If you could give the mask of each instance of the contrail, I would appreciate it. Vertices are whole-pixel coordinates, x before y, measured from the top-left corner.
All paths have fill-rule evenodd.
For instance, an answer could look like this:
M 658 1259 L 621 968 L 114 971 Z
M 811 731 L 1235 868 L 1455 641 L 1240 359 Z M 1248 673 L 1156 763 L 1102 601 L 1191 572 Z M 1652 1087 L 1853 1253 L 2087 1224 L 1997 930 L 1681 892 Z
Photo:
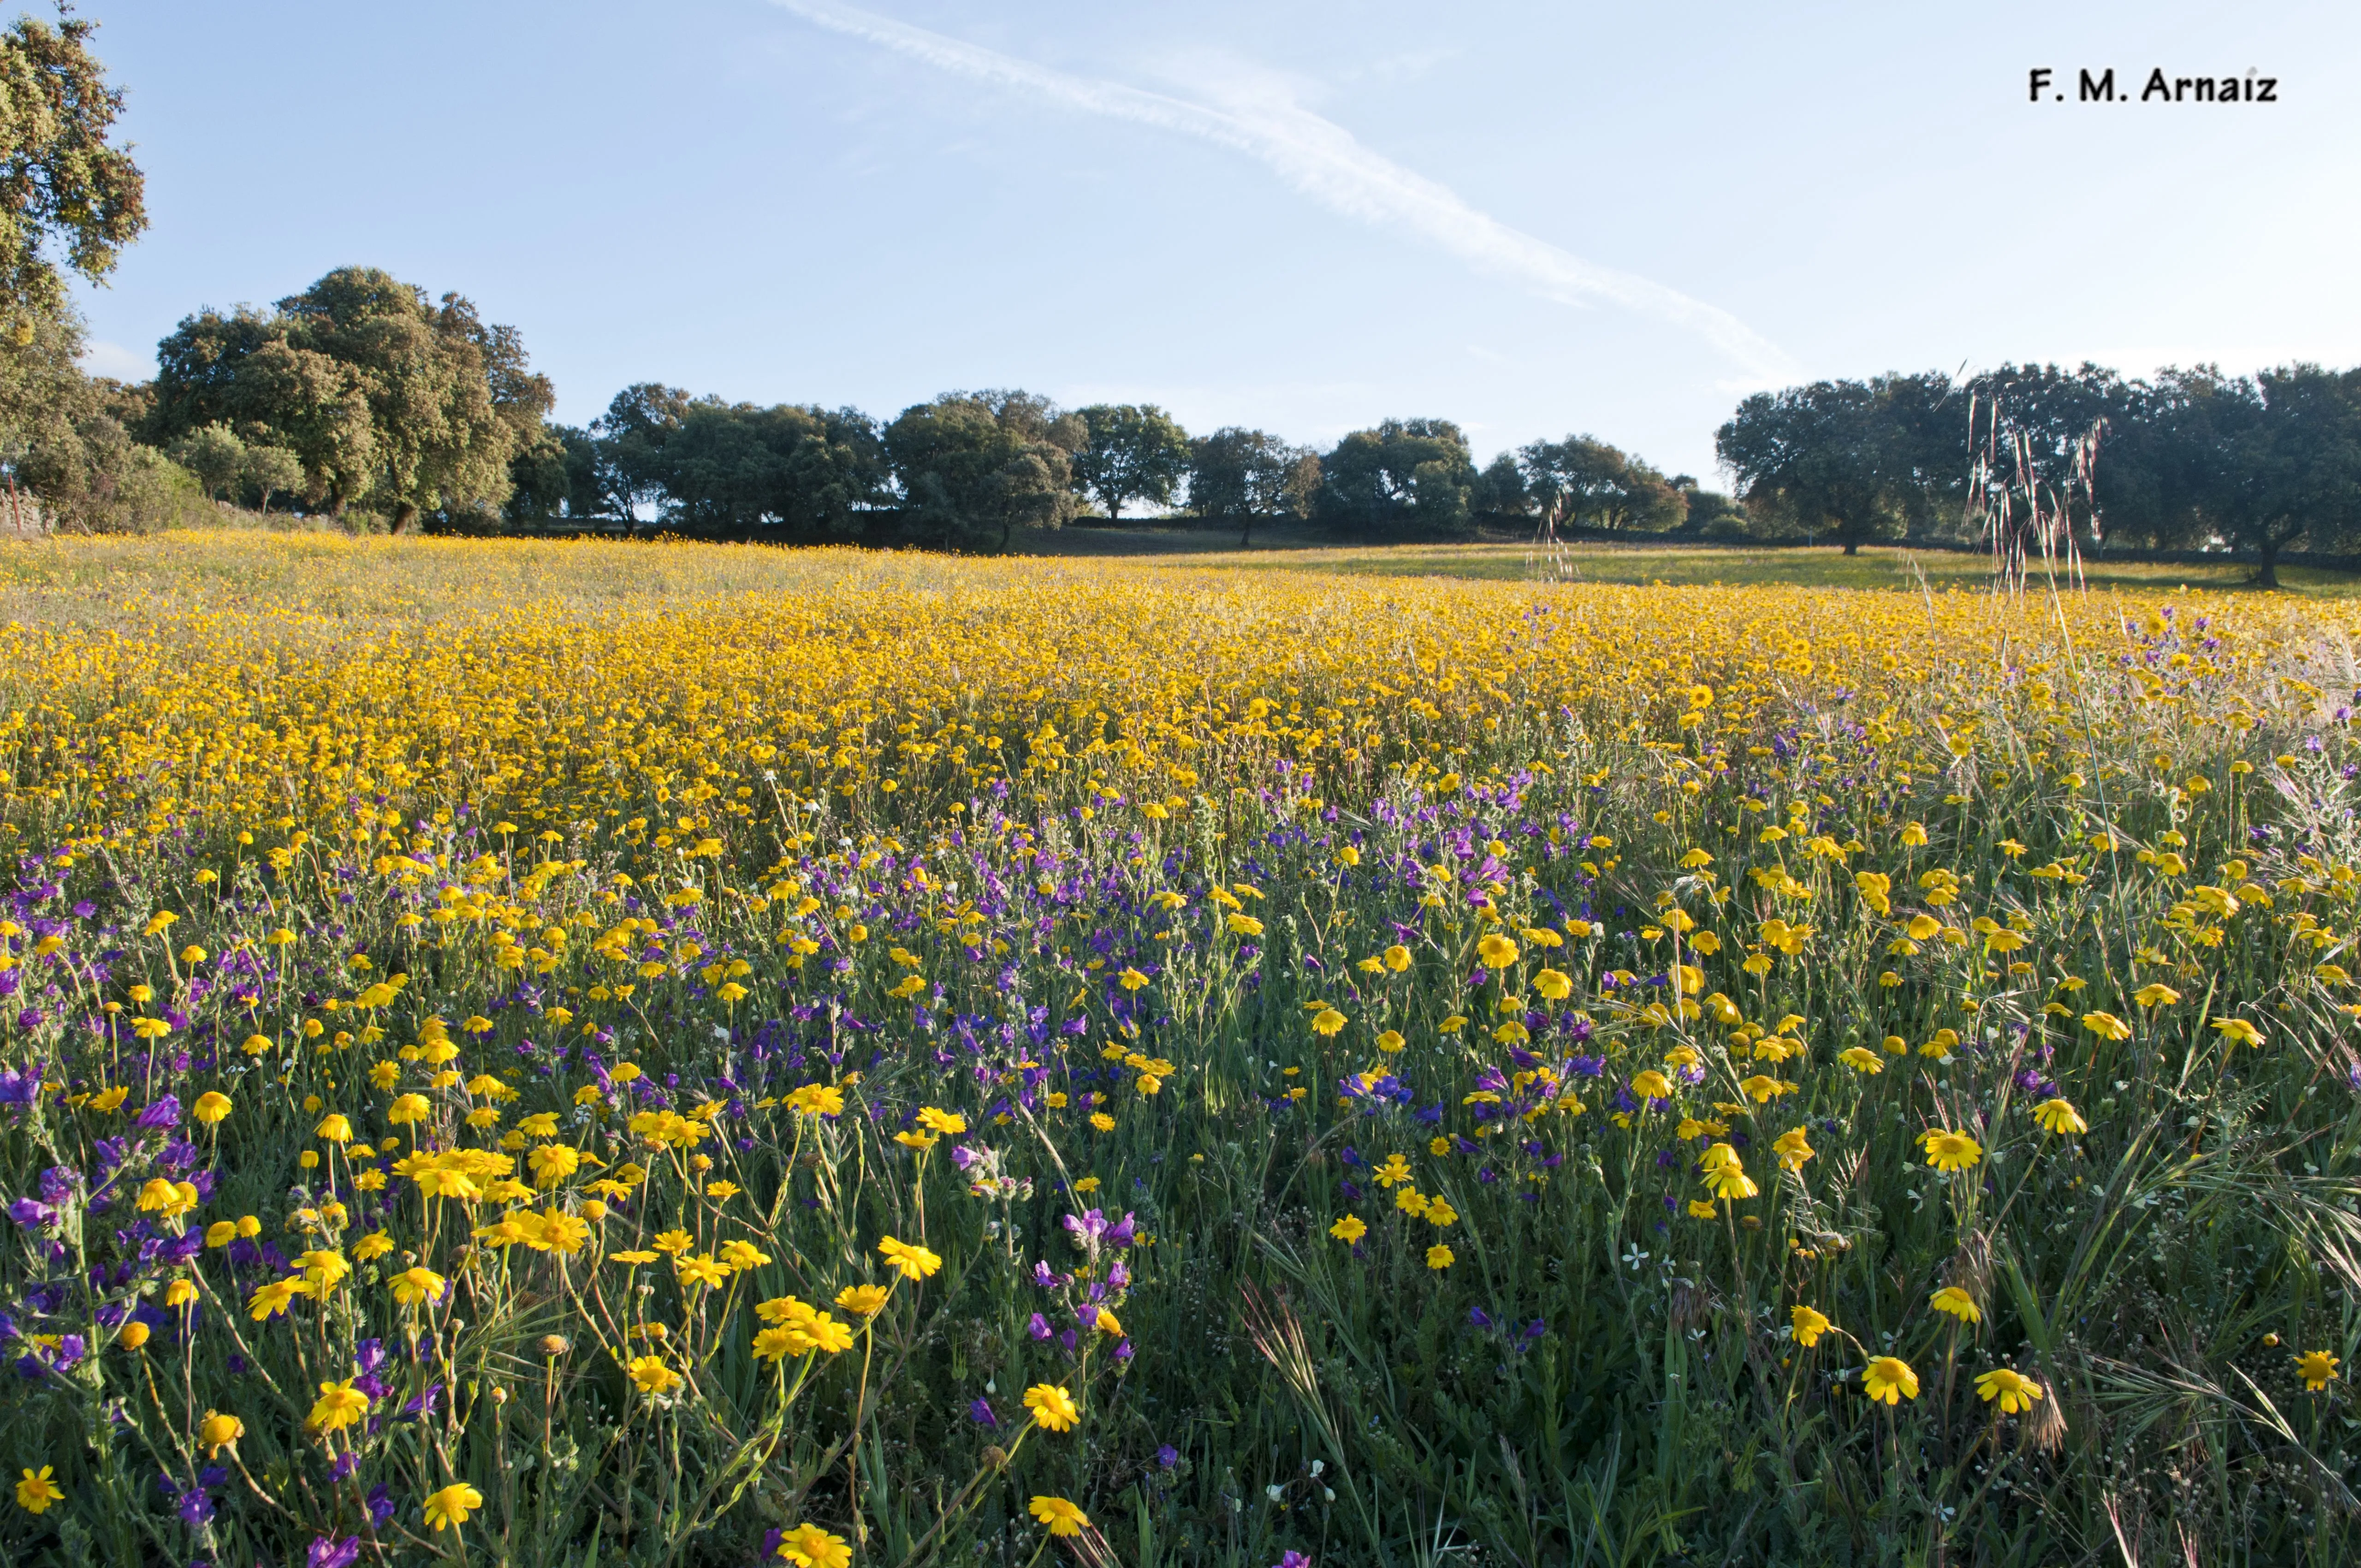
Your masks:
M 1365 148 L 1345 128 L 1276 93 L 1244 97 L 1216 107 L 1128 86 L 1074 76 L 829 0 L 773 0 L 774 4 L 822 27 L 884 47 L 946 71 L 1022 92 L 1083 112 L 1143 124 L 1206 140 L 1257 159 L 1305 196 L 1363 221 L 1405 226 L 1478 269 L 1520 279 L 1545 298 L 1573 305 L 1598 298 L 1675 323 L 1702 336 L 1765 382 L 1792 378 L 1793 361 L 1729 313 L 1648 280 L 1591 263 L 1472 208 L 1452 191 Z

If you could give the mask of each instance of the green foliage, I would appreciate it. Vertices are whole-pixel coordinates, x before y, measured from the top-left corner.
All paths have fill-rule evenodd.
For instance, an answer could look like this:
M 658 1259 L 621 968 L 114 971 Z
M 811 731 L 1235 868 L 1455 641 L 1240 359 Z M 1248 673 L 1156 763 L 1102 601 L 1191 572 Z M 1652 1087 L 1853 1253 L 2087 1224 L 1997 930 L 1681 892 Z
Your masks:
M 168 455 L 194 477 L 207 497 L 234 501 L 251 496 L 262 515 L 268 515 L 273 496 L 294 491 L 304 478 L 301 462 L 290 449 L 268 444 L 247 445 L 228 426 L 216 422 L 198 427 L 173 444 Z
M 625 517 L 636 525 L 652 512 L 656 525 L 675 532 L 765 538 L 801 544 L 861 538 L 887 494 L 885 451 L 873 422 L 855 411 L 725 402 L 716 398 L 695 399 L 679 389 L 643 383 L 624 389 L 588 432 L 552 429 L 538 447 L 519 516 Z
M 1290 447 L 1279 437 L 1261 431 L 1232 426 L 1218 430 L 1191 443 L 1188 489 L 1191 509 L 1207 521 L 1235 521 L 1240 528 L 1240 548 L 1248 547 L 1254 522 L 1287 517 L 1307 520 L 1312 513 L 1319 493 L 1323 471 L 1319 456 L 1308 449 Z
M 0 503 L 0 527 L 13 534 L 40 532 L 45 526 L 74 532 L 142 532 L 211 521 L 202 481 L 159 452 L 136 441 L 131 431 L 140 416 L 139 400 L 114 383 L 88 378 L 75 363 L 84 342 L 82 323 L 70 311 L 26 314 L 17 339 L 0 342 L 0 472 L 4 472 L 8 494 Z
M 1059 528 L 1074 516 L 1072 455 L 1089 443 L 1088 427 L 1079 416 L 1061 413 L 1047 400 L 1021 390 L 943 394 L 931 402 L 907 409 L 884 430 L 883 441 L 912 527 L 945 547 L 1005 549 L 1013 527 Z
M 884 499 L 887 474 L 883 444 L 873 422 L 854 411 L 783 406 L 768 408 L 706 400 L 692 405 L 664 451 L 670 517 L 689 530 L 774 528 L 779 538 L 799 543 L 838 542 L 858 537 L 868 523 L 870 510 Z
M 28 488 L 37 495 L 53 528 L 69 532 L 144 532 L 206 525 L 214 520 L 201 481 L 155 449 L 134 441 L 118 421 L 103 412 L 86 416 L 74 425 L 70 439 L 34 454 L 23 466 Z
M 282 446 L 257 444 L 246 447 L 238 479 L 247 491 L 254 495 L 260 511 L 267 517 L 273 496 L 291 493 L 301 485 L 303 476 L 301 461 L 293 452 Z
M 47 474 L 59 470 L 76 441 L 76 422 L 97 412 L 101 396 L 75 363 L 85 341 L 80 319 L 66 311 L 42 311 L 21 319 L 16 332 L 0 340 L 0 461 L 5 461 L 12 480 L 28 480 L 27 467 Z
M 122 91 L 106 85 L 102 66 L 86 46 L 97 24 L 73 17 L 62 8 L 56 27 L 22 16 L 0 38 L 0 305 L 8 314 L 5 329 L 22 346 L 33 334 L 36 322 L 66 311 L 63 280 L 47 249 L 59 244 L 66 269 L 95 284 L 111 273 L 119 254 L 146 226 L 143 176 L 126 150 L 109 146 L 106 138 L 123 105 Z
M 2164 512 L 2186 532 L 2203 532 L 2258 554 L 2260 582 L 2276 587 L 2278 554 L 2303 540 L 2331 550 L 2350 549 L 2361 539 L 2361 369 L 2338 372 L 2300 363 L 2244 378 L 2227 378 L 2211 368 L 2165 373 L 2146 397 L 2144 413 L 2158 433 L 2148 444 L 2164 457 L 2164 472 L 2156 487 Z
M 1189 470 L 1192 449 L 1185 431 L 1156 405 L 1097 405 L 1077 411 L 1087 431 L 1086 440 L 1070 455 L 1075 485 L 1096 497 L 1105 508 L 1110 523 L 1118 521 L 1122 505 L 1137 499 L 1161 506 L 1169 504 Z
M 355 505 L 386 511 L 396 532 L 410 532 L 426 513 L 451 520 L 498 507 L 511 493 L 511 458 L 534 436 L 555 396 L 546 378 L 530 373 L 514 329 L 482 323 L 469 301 L 447 292 L 436 305 L 421 291 L 374 269 L 347 268 L 330 273 L 303 292 L 281 301 L 269 316 L 243 307 L 227 318 L 209 309 L 185 319 L 161 345 L 147 434 L 168 443 L 206 425 L 225 425 L 247 443 L 291 450 L 303 467 L 303 500 L 338 515 Z
M 169 455 L 203 483 L 208 495 L 218 496 L 229 490 L 245 474 L 247 465 L 247 449 L 229 426 L 216 422 L 198 427 L 173 444 Z
M 510 461 L 511 493 L 502 509 L 502 517 L 511 523 L 540 524 L 572 513 L 577 495 L 576 447 L 582 449 L 580 481 L 587 504 L 577 514 L 587 518 L 598 512 L 591 471 L 596 451 L 587 432 L 545 422 L 518 444 Z
M 1440 419 L 1388 420 L 1376 428 L 1349 433 L 1322 461 L 1322 485 L 1314 514 L 1323 522 L 1352 537 L 1378 537 L 1407 530 L 1448 533 L 1463 531 L 1470 522 L 1470 507 L 1477 475 L 1465 435 L 1455 424 Z
M 590 426 L 589 477 L 601 503 L 599 512 L 635 523 L 648 510 L 660 510 L 668 499 L 665 447 L 683 423 L 694 400 L 684 389 L 638 382 L 615 394 L 604 414 Z M 575 483 L 574 447 L 568 446 L 568 485 Z
M 1523 518 L 1532 512 L 1533 498 L 1525 475 L 1514 455 L 1504 451 L 1497 455 L 1479 474 L 1471 497 L 1471 508 L 1478 513 L 1507 519 Z
M 2020 530 L 2037 510 L 2085 554 L 2114 544 L 2252 552 L 2264 586 L 2278 586 L 2278 557 L 2299 545 L 2345 553 L 2361 543 L 2361 374 L 2300 363 L 2234 378 L 2210 367 L 2164 370 L 2144 382 L 2088 363 L 2070 372 L 2046 365 L 2005 365 L 1956 382 L 1939 373 L 1827 382 L 1749 397 L 1716 437 L 1720 458 L 1738 475 L 1741 498 L 1760 524 L 1782 531 L 1829 535 L 1852 551 L 1872 538 Z
M 1735 539 L 1744 537 L 1749 531 L 1745 511 L 1726 494 L 1701 488 L 1693 476 L 1675 475 L 1668 482 L 1682 497 L 1685 515 L 1679 528 L 1686 533 L 1711 539 Z
M 1517 463 L 1532 506 L 1554 521 L 1575 526 L 1613 531 L 1660 532 L 1678 526 L 1686 516 L 1686 497 L 1652 466 L 1603 442 L 1577 434 L 1560 442 L 1536 442 L 1520 450 Z
M 1812 536 L 1828 535 L 1852 554 L 1865 542 L 1900 534 L 1927 501 L 1926 466 L 1917 426 L 1901 414 L 1916 403 L 1911 378 L 1888 377 L 1869 384 L 1838 381 L 1750 396 L 1717 434 L 1717 454 L 1738 480 L 1738 494 L 1751 510 L 1773 524 Z M 1968 466 L 1964 419 L 1956 446 L 1960 478 L 1964 479 Z

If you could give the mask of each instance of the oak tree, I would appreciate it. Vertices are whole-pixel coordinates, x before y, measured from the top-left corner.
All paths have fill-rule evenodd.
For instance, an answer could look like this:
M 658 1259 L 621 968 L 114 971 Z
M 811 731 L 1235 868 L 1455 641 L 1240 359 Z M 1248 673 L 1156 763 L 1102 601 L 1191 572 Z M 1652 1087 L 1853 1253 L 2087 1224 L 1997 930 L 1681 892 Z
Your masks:
M 95 26 L 62 8 L 56 27 L 26 16 L 0 34 L 0 295 L 11 318 L 6 330 L 20 345 L 30 341 L 35 318 L 59 314 L 67 303 L 60 266 L 93 283 L 102 282 L 115 267 L 121 250 L 147 226 L 143 176 L 126 148 L 109 145 L 108 136 L 124 105 L 124 92 L 106 83 L 102 65 L 87 47 Z
M 1075 484 L 1100 500 L 1111 523 L 1117 522 L 1124 504 L 1137 499 L 1161 506 L 1169 504 L 1189 468 L 1191 448 L 1181 427 L 1158 406 L 1097 404 L 1077 411 L 1087 433 L 1082 445 L 1071 455 Z

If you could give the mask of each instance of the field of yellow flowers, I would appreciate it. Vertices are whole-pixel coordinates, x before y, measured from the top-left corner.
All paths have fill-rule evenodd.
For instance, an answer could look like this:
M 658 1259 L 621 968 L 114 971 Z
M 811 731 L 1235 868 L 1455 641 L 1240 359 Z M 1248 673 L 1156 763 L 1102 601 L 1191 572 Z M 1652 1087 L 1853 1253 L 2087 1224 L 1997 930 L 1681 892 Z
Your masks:
M 17 546 L 0 564 L 0 1560 L 11 1563 L 1110 1564 L 2306 1563 L 2355 1551 L 2361 1440 L 2345 1380 L 2360 1327 L 2356 609 L 2284 599 L 1594 586 L 1257 575 L 1171 564 L 1001 562 L 702 546 L 175 536 Z

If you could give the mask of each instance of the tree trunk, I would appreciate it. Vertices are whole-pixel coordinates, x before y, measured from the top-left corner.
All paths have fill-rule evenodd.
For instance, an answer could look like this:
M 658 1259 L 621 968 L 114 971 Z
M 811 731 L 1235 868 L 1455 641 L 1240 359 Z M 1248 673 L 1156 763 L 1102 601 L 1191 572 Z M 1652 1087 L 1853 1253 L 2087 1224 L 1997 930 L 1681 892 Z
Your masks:
M 2256 579 L 2257 586 L 2276 590 L 2281 587 L 2277 571 L 2277 560 L 2281 545 L 2281 542 L 2267 535 L 2259 539 L 2259 565 Z
M 1013 521 L 1005 516 L 998 553 L 1004 555 L 1008 554 L 1013 529 Z
M 1253 516 L 1250 511 L 1243 515 L 1240 548 L 1241 552 L 1249 549 L 1250 533 Z
M 1108 522 L 1110 528 L 1119 526 L 1120 497 L 1108 499 L 1107 504 Z
M 1842 554 L 1848 557 L 1856 556 L 1859 549 L 1859 543 L 1857 539 L 1848 537 L 1843 543 Z

